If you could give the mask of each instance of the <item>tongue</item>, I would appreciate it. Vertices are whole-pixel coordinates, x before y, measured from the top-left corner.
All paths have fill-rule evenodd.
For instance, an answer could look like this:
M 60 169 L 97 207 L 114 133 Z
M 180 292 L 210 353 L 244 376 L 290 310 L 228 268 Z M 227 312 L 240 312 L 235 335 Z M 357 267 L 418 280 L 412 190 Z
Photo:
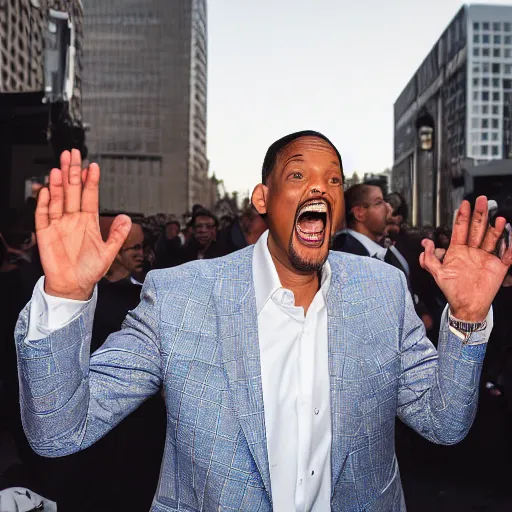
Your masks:
M 306 216 L 299 222 L 299 226 L 301 230 L 305 233 L 309 234 L 320 233 L 324 228 L 324 223 L 321 219 L 312 217 L 308 217 Z

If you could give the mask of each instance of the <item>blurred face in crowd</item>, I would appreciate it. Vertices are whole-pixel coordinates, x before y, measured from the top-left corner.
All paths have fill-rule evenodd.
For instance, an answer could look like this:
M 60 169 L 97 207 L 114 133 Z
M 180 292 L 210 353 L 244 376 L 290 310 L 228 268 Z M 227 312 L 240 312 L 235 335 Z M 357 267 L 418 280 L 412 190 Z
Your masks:
M 119 253 L 116 257 L 115 262 L 131 274 L 132 273 L 142 271 L 144 255 L 144 235 L 142 227 L 137 224 L 133 224 L 129 234 Z
M 357 221 L 362 224 L 372 239 L 377 239 L 385 235 L 387 227 L 392 215 L 391 207 L 384 199 L 381 188 L 377 186 L 368 186 L 364 202 L 360 205 L 353 208 L 354 215 Z
M 320 270 L 328 256 L 331 238 L 343 222 L 344 200 L 341 165 L 335 150 L 329 143 L 317 137 L 305 136 L 294 140 L 282 149 L 277 157 L 275 165 L 266 183 L 258 185 L 253 192 L 252 203 L 260 214 L 267 214 L 266 220 L 270 231 L 268 246 L 273 257 L 286 267 L 305 273 Z
M 180 230 L 180 226 L 178 224 L 174 223 L 169 223 L 165 228 L 166 238 L 170 240 L 174 239 L 175 238 L 179 235 Z
M 214 239 L 216 235 L 216 227 L 215 220 L 208 216 L 199 216 L 195 218 L 194 229 L 194 235 L 196 239 L 200 246 L 205 247 L 209 245 Z

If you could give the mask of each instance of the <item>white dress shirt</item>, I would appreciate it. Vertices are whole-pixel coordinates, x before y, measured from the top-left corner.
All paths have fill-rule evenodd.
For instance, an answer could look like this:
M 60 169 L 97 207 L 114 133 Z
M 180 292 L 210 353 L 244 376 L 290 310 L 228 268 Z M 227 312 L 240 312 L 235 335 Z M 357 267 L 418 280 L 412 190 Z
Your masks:
M 296 307 L 293 292 L 282 287 L 275 267 L 267 246 L 268 231 L 260 237 L 255 246 L 253 260 L 253 271 L 257 310 L 263 395 L 273 507 L 276 512 L 303 511 L 322 512 L 330 509 L 331 479 L 331 445 L 332 439 L 328 358 L 328 344 L 326 299 L 331 277 L 331 270 L 327 261 L 322 272 L 321 286 L 305 316 L 303 307 Z
M 303 307 L 295 307 L 293 292 L 282 287 L 267 245 L 268 230 L 255 245 L 253 259 L 253 273 L 257 308 L 263 395 L 273 506 L 274 512 L 322 512 L 330 510 L 331 480 L 331 446 L 332 440 L 326 299 L 331 277 L 330 265 L 327 261 L 322 270 L 321 286 L 305 316 Z M 28 340 L 42 339 L 54 331 L 67 325 L 87 308 L 96 306 L 96 290 L 92 299 L 86 302 L 49 296 L 44 291 L 44 277 L 36 285 L 31 305 Z

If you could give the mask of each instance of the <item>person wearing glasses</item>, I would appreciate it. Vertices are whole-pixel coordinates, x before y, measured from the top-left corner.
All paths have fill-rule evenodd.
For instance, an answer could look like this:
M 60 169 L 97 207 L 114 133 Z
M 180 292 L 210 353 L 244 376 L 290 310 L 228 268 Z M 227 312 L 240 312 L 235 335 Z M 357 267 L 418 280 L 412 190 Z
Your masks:
M 219 222 L 215 215 L 203 208 L 196 208 L 191 221 L 193 229 L 193 237 L 187 245 L 183 249 L 183 255 L 181 263 L 184 263 L 200 259 L 208 259 L 216 257 L 216 239 Z

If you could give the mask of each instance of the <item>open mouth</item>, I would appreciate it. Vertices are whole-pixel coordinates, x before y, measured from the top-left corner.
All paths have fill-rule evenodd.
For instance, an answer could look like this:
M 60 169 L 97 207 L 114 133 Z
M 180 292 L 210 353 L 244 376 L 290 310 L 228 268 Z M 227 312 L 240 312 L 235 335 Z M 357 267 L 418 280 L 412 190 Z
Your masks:
M 325 201 L 313 200 L 302 206 L 297 215 L 296 219 L 295 230 L 298 238 L 301 243 L 309 247 L 319 247 L 323 244 L 325 237 L 325 231 L 327 220 L 328 205 Z

